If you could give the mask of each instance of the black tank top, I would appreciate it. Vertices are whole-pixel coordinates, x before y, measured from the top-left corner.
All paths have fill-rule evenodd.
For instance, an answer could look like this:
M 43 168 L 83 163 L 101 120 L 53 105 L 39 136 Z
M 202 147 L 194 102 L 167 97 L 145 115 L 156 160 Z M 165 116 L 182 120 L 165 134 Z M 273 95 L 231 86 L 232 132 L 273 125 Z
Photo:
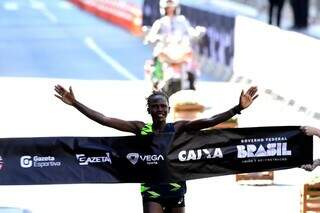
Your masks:
M 141 186 L 141 195 L 146 198 L 156 199 L 157 198 L 172 198 L 184 196 L 187 190 L 185 181 L 180 181 L 182 182 L 168 183 L 155 184 L 151 183 L 142 183 Z M 148 123 L 141 130 L 141 135 L 145 135 L 152 134 L 153 130 L 152 129 L 152 124 Z M 175 132 L 174 126 L 173 123 L 167 123 L 163 132 Z

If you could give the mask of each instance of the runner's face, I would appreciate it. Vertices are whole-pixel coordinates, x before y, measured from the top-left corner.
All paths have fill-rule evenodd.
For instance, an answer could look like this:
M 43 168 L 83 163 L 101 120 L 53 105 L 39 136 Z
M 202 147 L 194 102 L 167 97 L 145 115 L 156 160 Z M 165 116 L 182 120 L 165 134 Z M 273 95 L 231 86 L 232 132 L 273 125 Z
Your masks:
M 169 108 L 168 103 L 164 97 L 160 95 L 155 95 L 151 100 L 149 106 L 149 113 L 150 113 L 153 120 L 156 121 L 166 121 L 166 118 L 169 111 Z

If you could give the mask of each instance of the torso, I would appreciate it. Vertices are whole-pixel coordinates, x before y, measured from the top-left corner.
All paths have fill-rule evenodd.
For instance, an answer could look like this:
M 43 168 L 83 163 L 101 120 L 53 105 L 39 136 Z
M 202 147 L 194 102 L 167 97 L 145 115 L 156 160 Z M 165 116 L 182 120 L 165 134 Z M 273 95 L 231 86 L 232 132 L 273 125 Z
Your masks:
M 182 182 L 170 183 L 157 184 L 147 183 L 142 183 L 141 186 L 141 193 L 144 198 L 156 199 L 161 198 L 175 198 L 183 196 L 186 192 L 186 182 L 184 181 L 180 181 Z M 141 130 L 141 135 L 146 135 L 151 134 L 153 133 L 152 126 L 151 124 L 146 124 Z M 161 132 L 175 132 L 174 124 L 172 123 L 167 123 L 164 128 Z

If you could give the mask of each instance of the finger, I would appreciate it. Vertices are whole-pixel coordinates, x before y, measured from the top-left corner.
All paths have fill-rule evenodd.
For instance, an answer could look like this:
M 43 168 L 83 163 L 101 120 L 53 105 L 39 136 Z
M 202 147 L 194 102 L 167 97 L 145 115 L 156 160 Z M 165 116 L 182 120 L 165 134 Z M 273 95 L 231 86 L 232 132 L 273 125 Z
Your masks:
M 250 88 L 246 93 L 246 95 L 251 96 L 252 96 L 252 90 Z
M 54 87 L 55 91 L 56 91 L 60 90 L 59 85 L 57 85 Z
M 300 168 L 306 170 L 305 166 L 300 166 Z
M 71 86 L 70 85 L 69 90 L 71 95 L 74 96 L 74 94 Z
M 56 90 L 56 93 L 60 95 L 61 97 L 63 93 L 61 90 L 60 90 Z
M 256 91 L 257 91 L 255 87 L 251 87 L 249 93 L 249 94 L 251 97 L 255 95 Z
M 306 126 L 302 126 L 301 129 L 304 133 L 308 135 L 307 132 L 307 127 Z
M 311 166 L 307 164 L 308 165 L 302 165 L 301 168 L 307 171 L 311 171 Z
M 57 85 L 54 87 L 60 90 L 63 88 L 62 86 L 58 84 L 59 85 Z
M 256 95 L 251 99 L 254 100 L 260 95 Z
M 63 92 L 67 91 L 65 89 L 65 88 L 60 85 L 58 85 L 58 89 Z
M 55 89 L 55 91 L 61 95 L 63 92 L 64 94 L 64 90 L 65 91 L 63 87 L 59 86 L 56 86 Z
M 56 92 L 60 95 L 62 96 L 63 95 L 63 91 L 61 90 L 57 90 Z
M 240 97 L 241 96 L 245 95 L 244 94 L 244 89 L 243 91 L 242 89 Z
M 253 95 L 257 92 L 257 88 L 258 87 L 254 86 L 250 88 L 250 94 Z
M 61 100 L 62 100 L 62 97 L 58 95 L 55 95 L 55 97 L 56 97 Z

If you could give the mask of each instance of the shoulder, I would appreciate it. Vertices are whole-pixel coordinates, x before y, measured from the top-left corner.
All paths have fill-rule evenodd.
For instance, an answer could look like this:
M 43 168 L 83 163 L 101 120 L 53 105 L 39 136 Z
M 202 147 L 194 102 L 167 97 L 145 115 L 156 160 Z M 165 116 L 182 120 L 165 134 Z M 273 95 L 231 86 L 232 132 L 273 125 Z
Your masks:
M 165 16 L 164 16 L 160 18 L 155 21 L 156 22 L 161 23 L 168 22 L 169 21 L 169 17 Z
M 174 123 L 167 123 L 166 126 L 166 131 L 169 132 L 175 132 L 175 128 Z
M 180 132 L 184 131 L 184 129 L 185 125 L 190 121 L 184 120 L 179 120 L 181 121 L 177 121 L 172 124 L 174 127 L 176 132 Z
M 162 18 L 155 20 L 153 24 L 152 23 L 152 28 L 156 28 L 161 26 L 162 25 L 164 21 L 163 22 Z
M 136 135 L 141 134 L 142 129 L 146 126 L 147 126 L 147 124 L 141 121 L 129 121 L 131 122 L 133 126 L 134 132 Z
M 176 18 L 176 20 L 183 22 L 187 22 L 188 21 L 184 15 L 178 15 Z

